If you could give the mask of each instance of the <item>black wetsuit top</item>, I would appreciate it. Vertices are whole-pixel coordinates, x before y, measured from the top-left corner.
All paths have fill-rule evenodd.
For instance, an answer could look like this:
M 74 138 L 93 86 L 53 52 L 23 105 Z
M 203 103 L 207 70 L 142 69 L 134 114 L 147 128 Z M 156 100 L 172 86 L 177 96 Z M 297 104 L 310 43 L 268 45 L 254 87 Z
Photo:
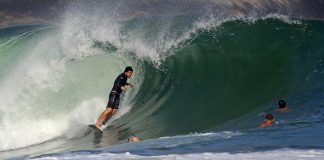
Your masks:
M 128 85 L 127 80 L 127 76 L 123 73 L 121 74 L 115 79 L 114 84 L 112 90 L 113 93 L 121 94 L 122 92 L 121 87 L 127 85 Z

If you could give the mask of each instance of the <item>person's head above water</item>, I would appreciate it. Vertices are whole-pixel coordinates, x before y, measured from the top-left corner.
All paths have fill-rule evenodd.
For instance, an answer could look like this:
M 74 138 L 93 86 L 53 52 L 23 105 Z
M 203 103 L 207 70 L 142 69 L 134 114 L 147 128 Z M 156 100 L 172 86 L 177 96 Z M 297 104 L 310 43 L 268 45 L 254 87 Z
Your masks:
M 129 144 L 131 142 L 136 142 L 141 141 L 141 139 L 135 136 L 130 136 L 128 139 Z
M 258 127 L 262 128 L 271 126 L 274 122 L 274 118 L 273 115 L 269 114 L 268 113 L 265 117 L 264 122 Z
M 283 100 L 279 100 L 278 103 L 279 108 L 285 108 L 286 106 L 286 102 Z
M 272 121 L 273 119 L 273 115 L 271 114 L 267 114 L 265 118 L 267 120 Z
M 128 79 L 129 78 L 132 76 L 133 70 L 131 66 L 127 66 L 124 71 L 124 73 Z

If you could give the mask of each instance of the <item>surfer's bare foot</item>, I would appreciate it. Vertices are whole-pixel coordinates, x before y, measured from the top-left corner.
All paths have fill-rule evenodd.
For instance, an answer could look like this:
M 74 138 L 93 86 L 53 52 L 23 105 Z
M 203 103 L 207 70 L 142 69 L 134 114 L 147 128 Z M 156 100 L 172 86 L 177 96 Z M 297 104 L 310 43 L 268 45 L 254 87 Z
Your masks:
M 99 129 L 101 129 L 101 126 L 100 125 L 96 123 L 95 126 Z

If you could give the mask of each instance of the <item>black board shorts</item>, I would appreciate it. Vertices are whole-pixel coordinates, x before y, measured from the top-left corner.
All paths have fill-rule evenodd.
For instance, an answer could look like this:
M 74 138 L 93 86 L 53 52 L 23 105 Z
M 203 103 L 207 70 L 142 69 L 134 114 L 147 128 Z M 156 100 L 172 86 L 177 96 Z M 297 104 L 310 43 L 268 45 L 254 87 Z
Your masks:
M 118 109 L 119 106 L 120 96 L 119 94 L 114 92 L 110 92 L 109 97 L 108 103 L 106 108 Z

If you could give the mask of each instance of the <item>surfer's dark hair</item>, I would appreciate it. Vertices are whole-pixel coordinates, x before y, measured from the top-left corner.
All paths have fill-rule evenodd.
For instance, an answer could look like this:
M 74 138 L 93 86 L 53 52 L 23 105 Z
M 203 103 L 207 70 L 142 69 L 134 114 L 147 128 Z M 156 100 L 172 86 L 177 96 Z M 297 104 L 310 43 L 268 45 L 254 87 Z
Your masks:
M 273 120 L 273 115 L 269 114 L 267 114 L 265 118 L 268 120 Z
M 132 67 L 131 66 L 127 66 L 124 71 L 124 72 L 133 71 Z
M 285 108 L 286 106 L 286 102 L 283 100 L 279 100 L 278 102 L 279 108 Z

